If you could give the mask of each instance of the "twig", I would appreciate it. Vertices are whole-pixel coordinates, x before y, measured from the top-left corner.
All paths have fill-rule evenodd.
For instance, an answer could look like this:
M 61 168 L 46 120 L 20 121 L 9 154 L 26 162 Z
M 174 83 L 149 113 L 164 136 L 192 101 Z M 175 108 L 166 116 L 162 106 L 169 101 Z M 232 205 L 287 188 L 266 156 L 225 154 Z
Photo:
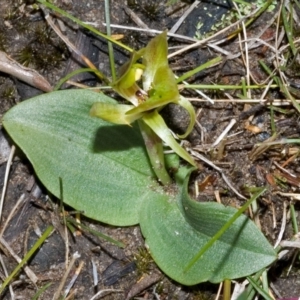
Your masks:
M 100 299 L 100 297 L 108 295 L 105 293 L 120 293 L 124 292 L 123 290 L 111 289 L 105 289 L 98 292 L 98 293 L 93 296 L 90 300 L 95 300 Z
M 5 232 L 7 226 L 11 220 L 16 211 L 20 208 L 21 203 L 24 201 L 25 195 L 24 193 L 23 193 L 18 200 L 11 211 L 10 211 L 9 215 L 6 220 L 0 232 L 0 237 L 2 237 L 4 232 Z
M 216 170 L 220 173 L 223 179 L 230 189 L 239 197 L 245 200 L 247 199 L 237 191 L 232 185 L 227 177 L 224 173 L 222 169 L 218 167 L 209 160 L 199 153 L 189 148 L 186 149 L 195 157 L 203 161 L 210 166 Z
M 125 6 L 123 8 L 125 11 L 136 24 L 140 27 L 144 29 L 149 30 L 149 27 L 134 13 L 129 7 Z M 111 27 L 113 27 L 112 24 L 111 25 L 110 23 Z M 105 24 L 106 26 L 106 23 Z
M 187 17 L 194 9 L 194 8 L 201 2 L 197 0 L 197 1 L 194 2 L 183 14 L 177 21 L 169 31 L 171 33 L 175 33 L 181 25 L 183 22 Z
M 247 41 L 244 45 L 244 49 L 243 50 L 242 42 L 241 33 L 238 34 L 240 49 L 241 50 L 240 52 L 244 63 L 246 68 L 246 80 L 248 87 L 250 84 L 250 76 L 252 77 L 250 73 L 249 63 L 249 59 L 248 46 Z M 247 40 L 247 34 L 246 27 L 244 21 L 241 22 L 241 23 L 243 35 L 244 35 L 244 39 Z M 242 15 L 236 3 L 234 1 L 233 3 L 240 17 L 242 17 Z M 249 89 L 246 91 L 246 95 L 242 95 L 245 97 L 246 96 L 249 98 L 251 98 L 251 89 Z
M 292 101 L 288 99 L 275 99 L 271 101 L 270 101 L 267 99 L 214 99 L 213 101 L 216 103 L 231 103 L 229 102 L 238 103 L 247 103 L 251 104 L 258 103 L 265 103 L 266 105 L 281 106 L 288 106 L 292 105 Z M 197 98 L 190 97 L 186 97 L 189 101 L 196 102 L 206 102 L 206 100 Z M 300 104 L 300 99 L 296 99 L 295 101 Z
M 219 136 L 216 140 L 211 146 L 211 147 L 215 147 L 224 139 L 227 134 L 236 123 L 236 120 L 235 119 L 231 119 L 230 123 L 227 126 Z
M 22 81 L 27 83 L 32 86 L 45 92 L 49 92 L 53 90 L 49 82 L 41 75 L 36 71 L 32 69 L 23 66 L 8 56 L 5 52 L 1 51 L 0 52 L 0 71 L 6 73 L 15 77 Z
M 280 242 L 280 246 L 284 247 L 299 248 L 300 248 L 300 243 L 299 239 L 298 241 L 287 241 L 285 240 Z
M 99 281 L 98 276 L 97 267 L 94 259 L 92 257 L 91 263 L 92 261 L 92 269 L 93 279 L 94 287 L 96 287 L 97 286 Z
M 111 28 L 117 28 L 126 30 L 130 30 L 135 31 L 144 32 L 149 35 L 153 36 L 153 35 L 162 33 L 163 32 L 162 30 L 148 29 L 138 28 L 130 26 L 126 26 L 117 24 L 110 24 Z M 193 42 L 195 43 L 197 40 L 193 38 L 177 34 L 171 33 L 168 32 L 166 36 L 171 37 L 186 41 Z M 106 26 L 106 23 L 101 23 Z

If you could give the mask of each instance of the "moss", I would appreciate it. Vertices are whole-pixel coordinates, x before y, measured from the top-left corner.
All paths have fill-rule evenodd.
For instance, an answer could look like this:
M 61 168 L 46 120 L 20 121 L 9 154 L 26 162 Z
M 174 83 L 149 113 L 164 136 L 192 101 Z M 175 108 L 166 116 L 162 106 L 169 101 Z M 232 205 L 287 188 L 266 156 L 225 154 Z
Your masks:
M 16 92 L 14 86 L 10 85 L 8 85 L 2 90 L 1 94 L 1 98 L 4 100 L 10 100 L 15 98 Z
M 160 12 L 159 8 L 159 4 L 157 3 L 150 3 L 143 4 L 141 8 L 146 17 L 150 20 L 157 20 L 159 17 L 159 12 Z
M 153 260 L 149 252 L 146 248 L 139 248 L 138 251 L 134 257 L 136 263 L 137 269 L 138 274 L 141 275 L 149 272 L 151 268 L 151 264 L 153 263 Z

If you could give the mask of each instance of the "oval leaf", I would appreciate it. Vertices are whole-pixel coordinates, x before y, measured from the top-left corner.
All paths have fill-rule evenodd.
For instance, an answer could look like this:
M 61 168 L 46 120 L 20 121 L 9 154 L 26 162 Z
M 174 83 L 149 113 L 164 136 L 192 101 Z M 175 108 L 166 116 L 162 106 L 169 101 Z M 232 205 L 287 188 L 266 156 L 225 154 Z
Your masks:
M 248 220 L 245 216 L 240 217 L 226 233 L 209 248 L 199 260 L 189 269 L 185 271 L 189 263 L 200 250 L 237 210 L 215 203 L 198 203 L 192 200 L 194 204 L 186 207 L 185 213 L 191 213 L 193 217 L 193 222 L 197 222 L 197 226 L 191 226 L 186 220 L 180 207 L 183 198 L 188 197 L 185 187 L 180 196 L 179 201 L 174 198 L 172 202 L 166 198 L 157 198 L 153 201 L 145 203 L 146 205 L 141 212 L 140 225 L 153 258 L 162 270 L 173 279 L 185 285 L 193 285 L 207 280 L 216 283 L 228 279 L 232 279 L 247 276 L 270 264 L 276 257 L 274 250 L 252 221 Z
M 90 116 L 89 112 L 94 102 L 115 103 L 115 101 L 101 94 L 85 90 L 68 90 L 45 94 L 19 104 L 6 113 L 3 119 L 4 127 L 30 160 L 39 178 L 51 193 L 58 197 L 62 194 L 63 201 L 91 218 L 115 225 L 130 225 L 138 223 L 138 213 L 143 202 L 150 201 L 158 195 L 152 189 L 159 185 L 150 177 L 154 176 L 144 148 L 144 143 L 138 129 L 127 126 L 114 125 Z M 62 182 L 62 191 L 60 187 L 60 177 Z M 151 189 L 146 187 L 151 185 Z

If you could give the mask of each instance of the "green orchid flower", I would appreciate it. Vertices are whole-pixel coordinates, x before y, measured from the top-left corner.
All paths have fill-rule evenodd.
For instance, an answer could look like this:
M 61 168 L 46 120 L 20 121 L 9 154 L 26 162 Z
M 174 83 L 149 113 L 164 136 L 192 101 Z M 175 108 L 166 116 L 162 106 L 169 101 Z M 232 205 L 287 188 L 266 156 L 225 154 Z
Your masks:
M 130 61 L 121 67 L 120 74 L 120 78 L 111 84 L 114 90 L 132 104 L 119 104 L 95 103 L 92 107 L 90 113 L 91 115 L 116 124 L 125 124 L 129 125 L 135 121 L 138 121 L 154 171 L 159 179 L 164 184 L 169 184 L 171 180 L 165 168 L 163 149 L 163 142 L 182 158 L 194 166 L 196 165 L 193 159 L 184 148 L 179 145 L 158 111 L 171 102 L 182 106 L 188 111 L 190 118 L 190 123 L 184 135 L 178 135 L 179 138 L 185 138 L 191 131 L 195 122 L 195 112 L 190 102 L 180 95 L 178 89 L 174 75 L 168 64 L 167 53 L 167 35 L 165 31 L 151 40 L 145 48 L 133 53 Z

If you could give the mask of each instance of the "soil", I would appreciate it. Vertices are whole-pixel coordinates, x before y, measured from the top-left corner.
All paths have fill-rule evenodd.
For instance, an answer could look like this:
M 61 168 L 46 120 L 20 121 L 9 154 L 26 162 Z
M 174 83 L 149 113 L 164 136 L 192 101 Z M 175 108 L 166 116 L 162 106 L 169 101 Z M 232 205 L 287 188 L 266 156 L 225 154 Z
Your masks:
M 259 201 L 259 218 L 262 231 L 270 242 L 274 245 L 281 227 L 284 203 L 289 207 L 291 200 L 280 195 L 276 191 L 299 192 L 299 170 L 298 157 L 286 166 L 296 177 L 294 182 L 289 181 L 280 187 L 274 180 L 276 174 L 283 176 L 282 172 L 274 167 L 273 161 L 280 163 L 286 161 L 295 147 L 279 146 L 259 154 L 253 153 L 254 145 L 271 138 L 270 110 L 264 105 L 248 105 L 227 101 L 221 103 L 193 102 L 197 115 L 198 124 L 188 138 L 191 147 L 204 154 L 225 172 L 233 186 L 246 197 L 250 196 L 249 187 L 268 186 L 268 191 Z M 72 290 L 73 295 L 68 299 L 90 299 L 99 291 L 104 290 L 101 299 L 126 299 L 128 294 L 140 299 L 214 299 L 219 286 L 207 283 L 191 287 L 185 287 L 173 281 L 160 272 L 145 248 L 139 227 L 116 228 L 82 217 L 81 223 L 125 243 L 126 247 L 122 249 L 102 240 L 91 233 L 80 231 L 68 232 L 69 261 L 76 252 L 81 253 L 67 282 L 83 262 Z M 31 282 L 23 271 L 15 278 L 13 286 L 16 299 L 31 299 L 38 289 L 46 284 L 51 283 L 39 299 L 52 299 L 66 271 L 66 236 L 60 202 L 49 195 L 36 177 L 30 163 L 19 149 L 11 167 L 1 223 L 1 229 L 19 199 L 21 201 L 9 222 L 2 237 L 19 257 L 23 257 L 46 228 L 50 225 L 55 226 L 55 231 L 37 252 L 28 265 L 39 278 L 36 285 Z M 11 1 L 0 0 L 0 49 L 22 64 L 39 72 L 54 86 L 62 77 L 81 66 L 77 58 L 70 54 L 66 46 L 47 25 L 42 12 L 34 10 L 28 1 Z M 139 1 L 111 1 L 111 23 L 137 27 L 123 7 L 130 8 L 152 29 L 171 28 L 191 3 L 181 1 L 169 6 L 166 1 L 143 0 Z M 63 33 L 108 76 L 109 65 L 106 43 L 62 17 L 66 27 Z M 192 194 L 195 181 L 199 182 L 200 192 L 196 197 L 198 201 L 215 201 L 214 191 L 218 190 L 224 204 L 239 207 L 243 203 L 228 187 L 219 175 L 203 162 L 191 185 Z M 283 297 L 300 296 L 299 260 L 294 262 L 291 272 L 287 272 L 297 250 L 291 252 L 271 268 L 269 275 L 277 298 Z M 177 33 L 191 37 L 195 37 L 196 25 L 200 21 L 206 24 L 198 31 L 205 34 L 231 6 L 231 1 L 209 1 L 201 3 L 183 23 Z M 189 79 L 190 83 L 204 83 L 238 84 L 245 75 L 245 68 L 241 58 L 227 59 L 224 55 L 222 64 L 201 72 Z M 42 92 L 4 73 L 0 73 L 0 116 L 16 104 Z M 104 31 L 104 1 L 59 0 L 55 4 L 83 21 L 90 22 L 97 28 Z M 179 75 L 198 66 L 217 55 L 213 50 L 204 46 L 170 59 L 170 64 L 175 73 Z M 300 132 L 299 118 L 292 106 L 286 108 L 287 113 L 275 112 L 275 126 L 280 129 L 280 137 L 297 138 Z M 188 122 L 187 115 L 175 105 L 170 105 L 164 110 L 163 114 L 170 127 L 177 133 L 184 131 Z M 268 63 L 269 51 L 261 46 L 250 51 L 251 71 L 257 81 L 261 82 L 267 78 L 257 62 L 262 59 Z M 136 50 L 146 45 L 150 38 L 146 33 L 117 29 L 113 29 L 113 33 L 124 33 L 123 42 Z M 4 180 L 6 165 L 12 142 L 2 129 L 0 137 L 0 183 Z M 238 120 L 226 141 L 212 153 L 206 153 L 206 146 L 212 144 L 232 119 Z M 255 36 L 259 29 L 274 15 L 276 10 L 263 14 L 250 28 L 248 35 Z M 240 92 L 233 90 L 222 92 L 206 90 L 207 95 L 214 99 L 237 98 Z M 2 248 L 1 257 L 6 266 L 8 274 L 13 271 L 17 264 L 14 258 Z M 75 80 L 88 85 L 97 85 L 97 78 L 84 75 Z M 122 65 L 128 58 L 127 54 L 117 49 L 115 55 L 117 65 Z M 239 45 L 233 41 L 224 44 L 224 49 L 235 53 L 239 52 Z M 289 215 L 283 239 L 291 239 L 293 231 Z M 283 95 L 277 90 L 273 90 L 266 96 L 270 99 L 280 99 Z M 270 43 L 274 42 L 275 29 L 271 26 L 267 32 Z M 169 39 L 169 47 L 175 47 L 184 43 L 175 39 Z M 95 267 L 100 281 L 95 285 L 92 271 Z M 0 299 L 10 299 L 11 295 L 7 289 Z M 194 92 L 184 92 L 187 97 L 197 97 Z M 253 93 L 252 98 L 259 98 L 261 92 Z M 296 82 L 297 78 L 289 72 L 289 77 Z M 5 279 L 5 273 L 1 269 L 0 277 Z M 65 207 L 65 211 L 71 212 L 73 208 Z M 300 206 L 295 202 L 296 213 Z

